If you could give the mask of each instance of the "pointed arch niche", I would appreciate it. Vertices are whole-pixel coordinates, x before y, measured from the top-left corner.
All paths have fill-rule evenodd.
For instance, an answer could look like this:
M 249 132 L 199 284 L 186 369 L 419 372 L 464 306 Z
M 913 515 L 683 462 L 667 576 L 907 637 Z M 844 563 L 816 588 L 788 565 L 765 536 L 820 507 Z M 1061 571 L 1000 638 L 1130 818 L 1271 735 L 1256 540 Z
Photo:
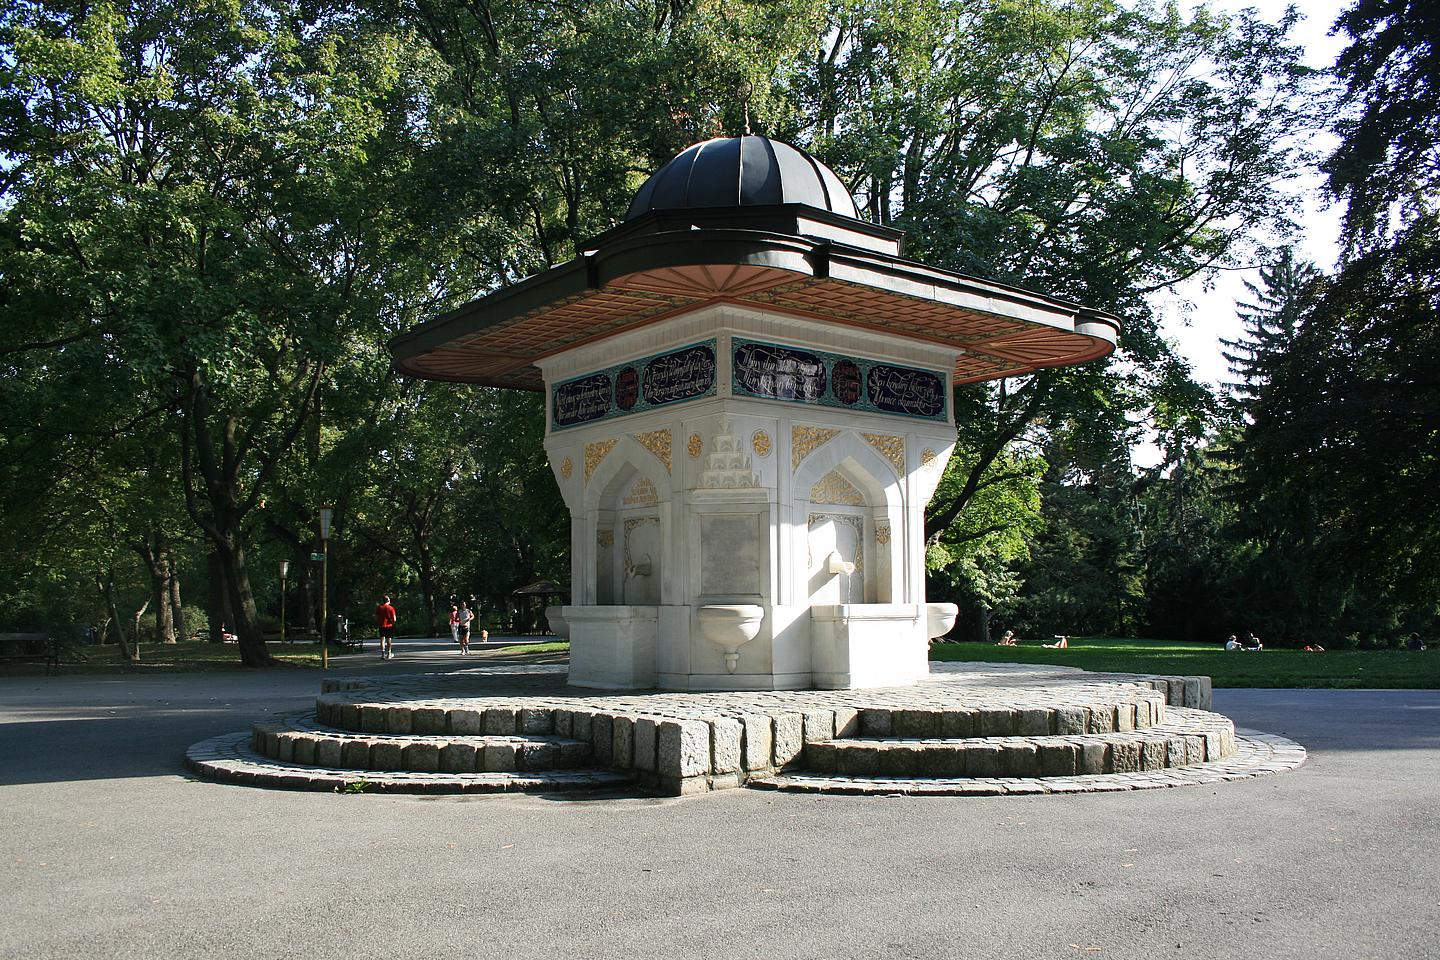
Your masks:
M 624 437 L 596 468 L 585 488 L 586 517 L 594 537 L 595 561 L 591 568 L 594 604 L 656 606 L 663 602 L 665 561 L 664 548 L 669 539 L 671 484 L 669 475 L 660 460 L 632 438 Z
M 903 596 L 902 573 L 897 532 L 903 529 L 903 487 L 891 464 L 858 434 L 846 430 L 814 451 L 798 465 L 793 480 L 795 555 L 805 563 L 793 565 L 798 581 L 795 585 L 796 601 L 813 605 L 891 603 Z M 827 562 L 832 552 L 838 552 L 843 560 L 855 564 L 854 574 L 830 574 Z

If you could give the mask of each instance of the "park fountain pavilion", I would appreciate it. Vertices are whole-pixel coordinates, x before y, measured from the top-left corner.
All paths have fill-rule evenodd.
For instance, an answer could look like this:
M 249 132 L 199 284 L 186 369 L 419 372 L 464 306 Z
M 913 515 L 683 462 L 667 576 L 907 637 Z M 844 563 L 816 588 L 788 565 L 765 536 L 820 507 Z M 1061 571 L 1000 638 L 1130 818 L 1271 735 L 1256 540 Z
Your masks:
M 1107 314 L 1032 292 L 904 260 L 902 232 L 861 221 L 850 193 L 830 169 L 800 149 L 764 137 L 748 136 L 697 143 L 655 172 L 638 191 L 622 224 L 586 243 L 575 259 L 422 325 L 391 342 L 397 366 L 412 376 L 545 392 L 546 451 L 571 516 L 571 606 L 550 609 L 551 627 L 571 640 L 570 683 L 579 687 L 677 690 L 849 688 L 911 684 L 927 673 L 928 641 L 954 625 L 953 605 L 926 605 L 924 511 L 956 442 L 952 386 L 1102 358 L 1114 348 L 1119 323 Z
M 927 643 L 953 626 L 955 607 L 925 602 L 923 514 L 956 441 L 953 386 L 1093 360 L 1114 349 L 1117 321 L 1076 304 L 904 260 L 901 232 L 864 222 L 837 175 L 799 148 L 751 135 L 696 144 L 658 170 L 639 190 L 622 224 L 585 244 L 575 259 L 398 336 L 391 345 L 398 368 L 414 376 L 545 392 L 548 458 L 572 518 L 572 605 L 551 609 L 551 625 L 571 640 L 570 665 L 480 665 L 439 675 L 401 673 L 403 660 L 375 664 L 375 676 L 325 679 L 314 710 L 194 744 L 186 764 L 200 775 L 233 782 L 303 789 L 404 792 L 635 789 L 677 794 L 740 786 L 845 793 L 1007 794 L 1126 790 L 1225 781 L 1292 768 L 1305 758 L 1297 744 L 1235 727 L 1210 709 L 1209 678 L 1091 674 L 1065 667 L 927 663 Z

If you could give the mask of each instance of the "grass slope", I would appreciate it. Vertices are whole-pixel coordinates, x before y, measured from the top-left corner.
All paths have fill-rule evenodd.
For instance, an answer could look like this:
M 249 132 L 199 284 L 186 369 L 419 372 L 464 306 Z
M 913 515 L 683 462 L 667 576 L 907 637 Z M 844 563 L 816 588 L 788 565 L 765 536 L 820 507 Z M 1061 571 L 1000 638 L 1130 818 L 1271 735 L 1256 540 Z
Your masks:
M 1440 688 L 1440 651 L 1330 651 L 1315 653 L 1285 649 L 1267 649 L 1259 653 L 1226 652 L 1217 645 L 1212 646 L 1132 638 L 1071 638 L 1068 650 L 1046 649 L 1036 643 L 1010 647 L 965 643 L 942 643 L 931 646 L 930 659 L 940 661 L 1010 662 L 1074 666 L 1093 671 L 1196 675 L 1209 675 L 1216 687 L 1378 688 L 1425 689 Z
M 60 675 L 141 672 L 188 672 L 242 669 L 237 644 L 213 644 L 201 639 L 170 644 L 142 643 L 140 647 L 140 663 L 127 665 L 117 644 L 80 646 L 61 651 Z M 318 667 L 320 663 L 319 644 L 309 643 L 284 644 L 272 641 L 268 645 L 271 655 L 286 665 L 301 667 Z M 44 673 L 42 664 L 0 664 L 0 676 L 26 675 Z M 347 656 L 348 652 L 332 646 L 329 655 L 331 661 Z

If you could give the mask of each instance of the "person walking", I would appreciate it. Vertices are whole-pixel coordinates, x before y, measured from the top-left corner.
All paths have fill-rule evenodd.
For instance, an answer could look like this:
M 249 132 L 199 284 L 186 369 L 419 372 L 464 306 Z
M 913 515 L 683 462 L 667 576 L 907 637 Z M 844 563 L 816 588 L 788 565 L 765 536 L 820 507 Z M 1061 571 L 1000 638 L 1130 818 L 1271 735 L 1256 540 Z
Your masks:
M 381 646 L 382 660 L 394 659 L 393 646 L 394 633 L 397 616 L 395 608 L 391 604 L 391 598 L 386 594 L 377 606 L 375 611 Z
M 475 616 L 467 603 L 462 603 L 458 616 L 457 629 L 461 655 L 468 655 L 472 622 Z
M 458 627 L 459 623 L 458 610 L 456 605 L 452 604 L 450 608 L 449 619 L 449 623 L 452 635 L 452 642 L 459 643 Z

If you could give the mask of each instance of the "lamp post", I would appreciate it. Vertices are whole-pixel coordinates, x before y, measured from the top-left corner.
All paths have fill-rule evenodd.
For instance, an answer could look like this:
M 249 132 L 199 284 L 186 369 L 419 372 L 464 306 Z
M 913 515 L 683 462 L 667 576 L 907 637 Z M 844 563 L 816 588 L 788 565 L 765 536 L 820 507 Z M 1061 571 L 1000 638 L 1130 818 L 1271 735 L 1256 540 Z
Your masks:
M 322 566 L 321 601 L 322 613 L 320 635 L 322 669 L 328 669 L 328 639 L 327 635 L 328 625 L 328 544 L 333 514 L 333 506 L 323 504 L 319 509 L 320 529 L 322 540 Z
M 281 582 L 280 601 L 280 639 L 282 643 L 287 642 L 286 635 L 286 620 L 285 613 L 286 591 L 286 582 L 288 574 L 289 561 L 283 559 L 278 562 Z

